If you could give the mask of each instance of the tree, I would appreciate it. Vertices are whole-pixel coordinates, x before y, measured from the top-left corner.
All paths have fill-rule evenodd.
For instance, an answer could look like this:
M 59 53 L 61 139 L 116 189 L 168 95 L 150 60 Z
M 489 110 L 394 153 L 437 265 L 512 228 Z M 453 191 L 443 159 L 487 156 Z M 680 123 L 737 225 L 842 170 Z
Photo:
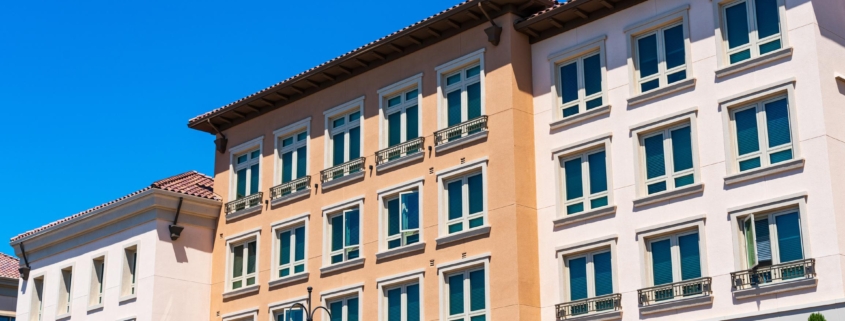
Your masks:
M 825 317 L 822 314 L 818 313 L 814 313 L 809 316 L 808 321 L 826 321 Z

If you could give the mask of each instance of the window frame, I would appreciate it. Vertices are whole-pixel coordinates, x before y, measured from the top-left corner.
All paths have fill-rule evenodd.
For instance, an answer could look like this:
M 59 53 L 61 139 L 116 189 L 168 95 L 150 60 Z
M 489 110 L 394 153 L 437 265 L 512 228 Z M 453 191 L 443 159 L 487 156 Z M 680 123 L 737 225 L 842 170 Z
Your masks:
M 364 232 L 363 218 L 364 212 L 364 196 L 359 196 L 334 205 L 327 206 L 322 209 L 323 223 L 323 248 L 322 269 L 326 269 L 338 265 L 344 265 L 345 263 L 364 259 L 364 244 L 363 240 Z M 343 250 L 331 251 L 332 239 L 332 230 L 331 219 L 339 215 L 344 215 L 349 211 L 357 208 L 359 221 L 358 232 L 358 243 L 356 247 L 359 252 L 358 258 L 347 259 L 347 248 L 352 248 L 344 245 Z M 344 260 L 336 263 L 331 263 L 331 256 L 339 254 L 339 251 L 344 251 Z
M 645 243 L 646 255 L 645 257 L 646 265 L 647 287 L 655 286 L 653 275 L 653 263 L 652 250 L 651 246 L 654 242 L 658 242 L 666 240 L 670 240 L 671 257 L 673 270 L 672 271 L 672 283 L 682 282 L 681 259 L 680 247 L 678 239 L 680 237 L 694 234 L 698 234 L 700 266 L 701 275 L 699 278 L 706 276 L 703 257 L 702 234 L 700 230 L 696 228 L 686 228 L 688 229 L 676 230 L 655 236 L 645 237 Z
M 417 105 L 417 116 L 418 122 L 417 127 L 417 137 L 423 137 L 423 111 L 422 102 L 423 98 L 422 89 L 422 80 L 423 72 L 386 87 L 378 90 L 379 100 L 379 113 L 380 111 L 379 124 L 380 130 L 379 149 L 389 148 L 389 126 L 388 117 L 397 112 L 402 113 L 401 120 L 401 143 L 407 142 L 407 108 Z M 389 100 L 398 96 L 402 96 L 402 102 L 397 106 L 389 106 Z M 417 94 L 414 101 L 407 100 L 407 94 L 415 90 Z
M 777 197 L 728 209 L 728 214 L 731 220 L 732 236 L 734 255 L 734 271 L 741 271 L 749 269 L 747 259 L 743 227 L 741 226 L 746 218 L 750 215 L 779 215 L 793 213 L 797 212 L 799 216 L 799 228 L 803 253 L 805 258 L 813 258 L 811 234 L 809 232 L 809 218 L 807 212 L 806 199 L 808 195 L 805 191 L 800 193 L 790 194 Z M 773 245 L 772 250 L 772 264 L 775 264 L 775 248 Z M 770 234 L 770 241 L 778 234 Z M 759 260 L 756 260 L 755 264 L 759 264 Z M 770 232 L 772 224 L 770 220 Z M 755 249 L 755 260 L 757 254 Z
M 558 156 L 558 163 L 561 186 L 559 187 L 561 204 L 561 212 L 557 214 L 560 216 L 567 215 L 576 215 L 590 212 L 594 210 L 605 208 L 612 205 L 610 185 L 611 177 L 607 175 L 609 171 L 609 162 L 606 155 L 605 162 L 607 184 L 608 188 L 605 191 L 592 194 L 590 191 L 591 184 L 590 173 L 589 156 L 603 152 L 607 155 L 608 153 L 604 146 L 595 146 L 592 148 L 565 155 Z M 567 200 L 566 173 L 564 164 L 573 160 L 579 160 L 581 164 L 582 183 L 583 195 L 577 199 Z M 569 205 L 576 203 L 584 203 L 584 210 L 572 214 L 564 213 Z M 608 197 L 608 205 L 592 208 L 591 201 L 603 197 Z
M 378 321 L 388 321 L 388 299 L 387 292 L 397 288 L 402 288 L 402 309 L 404 313 L 402 313 L 402 321 L 407 321 L 407 286 L 414 285 L 419 286 L 420 320 L 425 320 L 425 304 L 424 289 L 425 285 L 424 280 L 424 273 L 421 269 L 401 274 L 387 277 L 376 280 L 376 285 L 379 290 L 378 317 Z
M 745 171 L 739 170 L 739 163 L 748 160 L 755 158 L 760 158 L 761 165 L 756 168 L 766 168 L 779 163 L 771 163 L 770 156 L 775 153 L 788 150 L 794 150 L 795 143 L 792 136 L 792 131 L 793 124 L 790 122 L 790 142 L 773 147 L 768 147 L 769 139 L 767 124 L 768 124 L 768 115 L 765 106 L 768 103 L 784 100 L 789 104 L 789 99 L 784 95 L 778 95 L 776 96 L 767 98 L 751 102 L 743 106 L 735 107 L 728 110 L 731 125 L 730 128 L 731 137 L 734 141 L 733 148 L 733 154 L 737 163 L 735 168 L 741 173 Z M 757 124 L 757 134 L 759 147 L 759 151 L 743 155 L 739 155 L 738 146 L 736 142 L 737 133 L 735 113 L 748 110 L 754 108 Z M 789 107 L 786 108 L 789 114 Z
M 229 183 L 229 198 L 231 202 L 240 198 L 237 197 L 237 171 L 243 167 L 247 169 L 247 184 L 246 182 L 247 191 L 251 186 L 251 166 L 257 164 L 259 168 L 258 179 L 259 177 L 258 187 L 258 191 L 249 191 L 245 197 L 262 191 L 262 178 L 261 171 L 264 167 L 263 160 L 263 143 L 264 135 L 229 149 L 229 156 L 230 160 L 229 169 L 230 176 Z M 250 159 L 244 164 L 237 164 L 237 157 L 250 154 L 256 150 L 260 153 L 257 160 Z
M 612 133 L 609 132 L 604 134 L 570 144 L 551 149 L 553 174 L 555 178 L 555 205 L 556 209 L 554 225 L 559 226 L 569 224 L 598 215 L 610 214 L 616 212 L 615 195 L 613 186 L 612 151 L 611 147 L 612 139 Z M 566 214 L 566 204 L 573 201 L 566 201 L 565 170 L 563 167 L 563 162 L 580 156 L 587 156 L 598 152 L 604 150 L 606 156 L 605 161 L 607 184 L 607 190 L 608 204 L 602 207 L 592 208 L 586 205 L 584 210 L 578 213 Z M 589 180 L 589 171 L 584 171 L 583 166 L 587 166 L 582 163 L 582 175 L 586 175 Z M 589 190 L 589 184 L 585 190 L 585 195 Z M 589 199 L 583 201 L 589 203 Z
M 273 233 L 272 258 L 271 276 L 270 280 L 271 286 L 276 285 L 274 281 L 278 281 L 290 279 L 297 279 L 300 277 L 307 277 L 309 274 L 308 253 L 309 245 L 309 229 L 310 213 L 304 213 L 271 224 L 271 229 Z M 286 266 L 291 269 L 291 273 L 286 276 L 280 276 L 281 270 L 286 267 L 280 264 L 281 256 L 281 234 L 291 230 L 291 254 L 290 262 Z M 296 264 L 295 257 L 295 234 L 292 232 L 300 227 L 304 228 L 304 257 L 302 261 L 303 268 L 302 272 L 296 273 L 293 268 Z
M 485 309 L 481 312 L 473 312 L 465 311 L 460 320 L 469 321 L 470 316 L 486 315 L 486 320 L 493 320 L 493 309 L 491 306 L 490 290 L 491 286 L 490 279 L 490 253 L 483 254 L 467 258 L 460 260 L 439 264 L 437 268 L 440 297 L 439 303 L 441 320 L 454 320 L 454 317 L 448 315 L 448 304 L 449 300 L 447 283 L 448 277 L 461 272 L 465 275 L 464 282 L 469 282 L 468 273 L 479 270 L 484 270 L 485 281 Z M 471 296 L 465 296 L 465 306 L 469 308 L 470 304 L 466 304 L 466 300 L 470 300 Z M 471 287 L 465 286 L 465 290 Z
M 485 84 L 486 72 L 484 56 L 485 48 L 482 48 L 434 68 L 437 74 L 438 116 L 437 130 L 448 128 L 448 110 L 447 95 L 457 88 L 461 88 L 462 103 L 461 104 L 462 122 L 468 121 L 468 108 L 466 87 L 480 82 L 480 115 L 487 115 L 486 105 L 485 101 L 486 95 Z M 471 79 L 466 79 L 465 74 L 465 70 L 473 68 L 479 65 L 480 71 L 477 80 L 474 75 Z M 458 73 L 462 74 L 461 81 L 456 85 L 447 85 L 447 78 Z
M 274 150 L 275 158 L 273 182 L 274 186 L 282 184 L 282 177 L 283 163 L 282 156 L 289 151 L 293 153 L 292 175 L 291 182 L 302 177 L 296 177 L 296 166 L 298 166 L 297 159 L 298 154 L 297 149 L 304 146 L 306 150 L 305 176 L 310 175 L 311 168 L 310 164 L 311 154 L 311 116 L 281 128 L 274 131 Z M 283 140 L 289 137 L 293 137 L 295 142 L 290 146 L 283 146 Z M 298 135 L 302 133 L 303 130 L 306 134 L 306 138 L 302 141 L 296 139 Z
M 640 142 L 640 157 L 643 164 L 647 165 L 645 146 L 645 140 L 659 135 L 663 137 L 664 162 L 665 174 L 661 176 L 653 178 L 647 178 L 646 166 L 642 167 L 645 188 L 647 194 L 647 187 L 652 184 L 666 181 L 666 190 L 646 195 L 651 195 L 680 188 L 675 185 L 675 179 L 693 174 L 694 179 L 697 178 L 697 169 L 694 163 L 692 168 L 676 172 L 674 169 L 674 153 L 672 132 L 681 129 L 688 127 L 692 130 L 691 124 L 685 123 L 679 123 L 637 135 Z M 697 180 L 690 184 L 684 186 L 693 185 L 700 182 Z
M 324 149 L 324 168 L 329 168 L 334 167 L 333 163 L 334 151 L 334 142 L 333 135 L 343 132 L 345 136 L 344 145 L 344 163 L 354 160 L 349 158 L 350 149 L 349 130 L 358 126 L 360 133 L 359 153 L 360 157 L 364 157 L 365 142 L 364 119 L 364 103 L 365 95 L 335 107 L 323 112 L 325 124 L 324 129 L 325 140 Z M 333 128 L 333 122 L 341 117 L 345 118 L 344 124 L 337 128 Z M 359 118 L 350 124 L 349 120 L 349 116 L 356 112 L 360 113 Z
M 485 157 L 457 166 L 436 172 L 439 192 L 439 213 L 438 217 L 439 225 L 438 231 L 440 238 L 444 237 L 457 235 L 490 227 L 488 212 L 489 208 L 488 185 L 488 176 L 487 167 L 488 159 Z M 448 193 L 448 184 L 459 179 L 465 182 L 462 188 L 463 206 L 462 215 L 460 219 L 448 220 L 448 208 L 449 204 Z M 468 200 L 469 194 L 468 177 L 481 174 L 482 182 L 483 210 L 469 218 L 468 208 L 469 204 Z M 460 231 L 453 233 L 448 233 L 448 225 L 453 224 L 460 220 L 463 224 L 464 228 Z M 469 220 L 478 218 L 483 217 L 484 224 L 473 228 L 468 228 Z
M 260 263 L 261 257 L 260 238 L 261 228 L 256 228 L 230 237 L 226 239 L 226 274 L 225 279 L 226 283 L 224 287 L 224 295 L 236 292 L 249 292 L 250 290 L 257 289 L 260 285 L 259 281 Z M 243 275 L 237 278 L 233 277 L 235 258 L 234 248 L 244 244 L 243 269 Z M 255 261 L 256 271 L 252 274 L 248 274 L 248 243 L 256 242 L 256 254 Z M 233 283 L 239 280 L 243 280 L 242 285 L 238 289 L 233 288 Z M 250 276 L 255 278 L 255 283 L 247 286 L 246 281 Z
M 555 98 L 555 105 L 557 108 L 553 116 L 554 120 L 568 119 L 587 112 L 586 102 L 598 98 L 602 98 L 602 104 L 589 109 L 591 110 L 603 107 L 609 105 L 607 98 L 607 74 L 605 47 L 606 35 L 597 40 L 593 40 L 584 45 L 578 45 L 578 48 L 571 49 L 567 52 L 550 57 L 552 64 Z M 588 96 L 586 95 L 584 70 L 583 63 L 586 58 L 590 58 L 599 55 L 601 80 L 601 90 L 597 93 Z M 562 98 L 562 89 L 563 91 L 561 67 L 576 63 L 577 72 L 578 92 L 578 98 L 572 102 L 563 103 Z M 563 110 L 574 106 L 578 106 L 578 113 L 564 117 Z
M 655 93 L 676 84 L 683 84 L 685 80 L 694 79 L 690 34 L 689 3 L 664 12 L 652 17 L 624 28 L 627 42 L 629 74 L 629 92 L 632 97 L 646 94 Z M 684 41 L 685 56 L 684 65 L 667 70 L 666 65 L 664 36 L 663 31 L 677 26 L 682 25 Z M 657 74 L 648 76 L 640 79 L 639 53 L 638 40 L 656 33 L 658 68 Z M 670 84 L 667 78 L 668 74 L 673 74 L 682 70 L 686 70 L 685 79 L 680 79 Z M 641 91 L 641 84 L 658 78 L 658 87 L 645 91 Z
M 756 0 L 750 3 L 750 0 L 725 0 L 721 1 L 712 1 L 713 9 L 716 20 L 716 28 L 718 29 L 715 35 L 718 50 L 717 63 L 719 68 L 725 68 L 738 65 L 747 62 L 752 62 L 759 58 L 769 56 L 778 56 L 776 53 L 781 50 L 791 48 L 789 40 L 785 4 L 783 0 L 776 0 L 778 9 L 779 27 L 780 31 L 778 34 L 764 38 L 767 40 L 760 40 L 757 35 L 756 12 Z M 729 47 L 727 33 L 726 9 L 742 2 L 746 2 L 746 21 L 749 31 L 749 43 L 743 46 L 743 49 L 736 48 L 732 50 Z M 781 48 L 765 54 L 759 54 L 759 45 L 767 43 L 779 38 L 781 42 Z M 751 50 L 749 58 L 734 63 L 730 63 L 730 54 L 742 51 L 746 48 Z
M 743 241 L 747 232 L 745 229 L 744 224 L 749 218 L 752 222 L 764 219 L 768 219 L 770 249 L 772 258 L 770 265 L 777 265 L 783 263 L 793 262 L 792 261 L 784 262 L 781 260 L 779 251 L 780 247 L 778 239 L 776 218 L 779 216 L 798 213 L 799 217 L 799 226 L 801 246 L 806 258 L 806 237 L 804 233 L 804 227 L 805 223 L 801 221 L 803 218 L 800 213 L 800 209 L 793 206 L 766 212 L 752 213 L 738 218 L 741 225 L 739 228 Z M 760 266 L 759 253 L 756 246 L 757 235 L 756 228 L 756 224 L 751 224 L 754 235 L 755 245 L 755 264 L 749 267 L 747 259 L 742 261 L 745 265 L 745 269 L 751 269 Z M 748 249 L 746 243 L 742 241 L 741 246 L 742 257 L 747 258 Z
M 697 119 L 698 115 L 697 107 L 695 107 L 630 127 L 631 133 L 634 138 L 634 159 L 637 195 L 637 199 L 654 198 L 663 195 L 670 195 L 675 191 L 702 185 L 701 168 L 700 162 Z M 692 169 L 684 170 L 683 174 L 674 174 L 674 150 L 671 145 L 671 140 L 667 139 L 668 132 L 689 126 L 690 130 L 690 140 L 693 165 Z M 658 135 L 664 135 L 663 141 L 665 173 L 662 177 L 647 179 L 647 166 L 644 139 Z M 666 190 L 649 194 L 647 189 L 648 183 L 660 180 L 666 180 Z M 692 173 L 694 182 L 680 187 L 675 187 L 674 178 L 688 175 Z
M 593 248 L 589 250 L 573 254 L 567 255 L 562 257 L 563 270 L 561 272 L 562 280 L 566 287 L 563 293 L 563 303 L 575 301 L 571 297 L 571 287 L 569 283 L 570 277 L 570 271 L 569 262 L 572 260 L 582 258 L 586 258 L 587 274 L 586 278 L 587 284 L 587 299 L 597 297 L 595 286 L 595 270 L 593 260 L 593 256 L 601 254 L 608 253 L 611 255 L 612 277 L 613 290 L 611 294 L 618 293 L 616 285 L 615 271 L 616 267 L 615 257 L 612 252 L 612 249 L 608 246 L 602 246 L 604 247 Z
M 31 278 L 32 287 L 29 289 L 33 292 L 30 297 L 30 320 L 39 321 L 45 320 L 44 316 L 45 310 L 46 288 L 46 273 L 42 273 Z M 37 310 L 37 315 L 32 313 Z
M 416 179 L 377 191 L 379 208 L 379 253 L 390 251 L 398 250 L 419 244 L 425 244 L 423 223 L 424 213 L 424 194 L 423 187 L 425 178 L 421 177 Z M 416 235 L 419 235 L 419 241 L 411 244 L 404 244 L 405 234 L 401 230 L 401 223 L 400 226 L 400 233 L 396 236 L 388 236 L 389 221 L 387 204 L 390 200 L 398 198 L 405 193 L 411 193 L 415 191 L 418 195 L 419 199 L 418 204 L 418 220 L 419 226 L 416 230 Z M 392 248 L 388 248 L 388 242 L 398 237 L 403 240 L 403 244 L 398 247 Z
M 307 306 L 306 302 L 308 298 L 307 299 L 307 296 L 296 298 L 273 303 L 268 304 L 269 307 L 268 312 L 271 321 L 277 321 L 279 316 L 291 310 L 292 305 L 298 303 L 302 304 L 303 306 Z M 304 316 L 305 314 L 303 309 L 303 321 L 305 321 Z
M 102 307 L 104 304 L 105 299 L 103 295 L 105 290 L 105 286 L 108 264 L 108 256 L 106 252 L 105 253 L 93 255 L 91 259 L 91 282 L 89 282 L 89 297 L 87 306 L 89 311 L 95 309 Z M 97 262 L 101 262 L 101 271 L 98 275 L 97 266 Z
M 320 294 L 322 305 L 328 309 L 330 309 L 330 304 L 339 301 L 344 301 L 343 311 L 343 315 L 340 319 L 344 321 L 348 320 L 348 303 L 347 301 L 354 298 L 358 300 L 358 320 L 363 320 L 363 307 L 364 309 L 363 300 L 363 283 L 359 283 L 354 285 L 322 292 Z M 324 310 L 321 320 L 330 320 L 328 314 Z
M 121 267 L 120 280 L 121 280 L 119 292 L 121 302 L 137 297 L 137 266 L 138 268 L 137 262 L 140 255 L 139 246 L 139 242 L 133 242 L 123 246 L 122 250 L 123 258 Z M 133 251 L 134 257 L 131 263 L 127 255 L 129 251 Z M 125 293 L 128 287 L 129 289 L 129 293 Z
M 59 269 L 59 281 L 57 285 L 58 289 L 57 293 L 58 293 L 56 308 L 57 310 L 56 314 L 58 319 L 70 316 L 72 311 L 73 293 L 75 283 L 74 276 L 75 264 L 71 263 Z M 66 279 L 65 273 L 69 273 L 69 280 Z

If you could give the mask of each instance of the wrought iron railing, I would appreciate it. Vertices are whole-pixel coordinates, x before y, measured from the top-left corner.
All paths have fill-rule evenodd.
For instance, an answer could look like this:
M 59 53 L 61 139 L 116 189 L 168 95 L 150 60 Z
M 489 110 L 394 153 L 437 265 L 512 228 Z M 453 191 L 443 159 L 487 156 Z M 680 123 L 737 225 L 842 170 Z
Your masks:
M 450 127 L 442 130 L 437 131 L 434 133 L 435 141 L 435 146 L 441 145 L 468 135 L 483 131 L 487 131 L 487 124 L 488 116 L 484 115 Z
M 258 192 L 242 198 L 226 203 L 225 207 L 227 215 L 244 209 L 250 208 L 261 205 L 261 201 L 263 198 L 263 192 Z
M 565 319 L 590 313 L 599 312 L 619 310 L 621 309 L 621 294 L 613 294 L 563 303 L 556 305 L 556 310 L 557 320 L 565 320 Z
M 326 169 L 321 171 L 321 182 L 326 183 L 339 178 L 362 171 L 364 168 L 365 161 L 365 157 L 363 157 Z
M 647 305 L 677 298 L 701 295 L 710 295 L 712 292 L 711 281 L 713 280 L 709 277 L 705 277 L 674 283 L 661 285 L 637 290 L 640 305 Z
M 755 268 L 731 273 L 731 278 L 733 281 L 733 287 L 738 290 L 763 284 L 771 283 L 777 281 L 789 280 L 801 278 L 805 278 L 809 279 L 815 277 L 815 259 L 805 259 L 802 260 L 768 266 L 759 266 Z
M 304 177 L 272 187 L 270 190 L 271 194 L 271 200 L 274 200 L 283 196 L 285 196 L 295 192 L 301 191 L 309 188 L 311 176 L 304 176 Z
M 419 137 L 394 146 L 389 147 L 376 152 L 376 164 L 379 165 L 405 156 L 410 155 L 424 151 L 424 137 Z

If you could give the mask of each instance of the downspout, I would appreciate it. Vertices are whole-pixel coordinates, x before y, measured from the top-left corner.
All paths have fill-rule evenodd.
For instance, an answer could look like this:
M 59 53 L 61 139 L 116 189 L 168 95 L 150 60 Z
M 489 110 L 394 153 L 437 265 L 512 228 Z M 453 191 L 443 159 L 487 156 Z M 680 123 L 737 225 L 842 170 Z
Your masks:
M 499 44 L 502 31 L 502 27 L 498 26 L 493 20 L 490 16 L 485 10 L 482 5 L 482 3 L 489 0 L 483 0 L 477 3 L 479 8 L 491 24 L 492 26 L 484 30 L 488 37 L 488 41 L 495 46 Z
M 215 130 L 220 137 L 215 140 L 215 144 L 218 152 L 222 154 L 226 152 L 226 148 L 228 140 L 224 134 L 212 123 L 210 118 L 208 119 L 207 120 L 208 124 Z
M 185 227 L 177 225 L 180 213 L 183 200 L 183 197 L 179 197 L 179 201 L 177 207 L 176 214 L 172 225 L 169 225 L 170 236 L 172 241 L 176 241 L 180 236 Z
M 23 242 L 19 243 L 19 244 L 22 256 L 25 266 L 21 267 L 19 267 L 20 278 L 25 281 L 28 280 L 29 274 L 31 270 L 25 251 Z

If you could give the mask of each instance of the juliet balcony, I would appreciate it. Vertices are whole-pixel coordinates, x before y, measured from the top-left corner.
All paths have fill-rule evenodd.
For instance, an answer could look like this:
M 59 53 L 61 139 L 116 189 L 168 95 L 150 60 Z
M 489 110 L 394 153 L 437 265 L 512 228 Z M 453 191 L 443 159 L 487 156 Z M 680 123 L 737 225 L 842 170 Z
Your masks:
M 263 192 L 258 192 L 229 202 L 225 204 L 225 210 L 226 218 L 230 219 L 253 213 L 261 210 L 261 204 L 263 197 Z
M 364 174 L 364 167 L 366 159 L 364 156 L 321 171 L 321 178 L 322 188 L 324 189 L 342 184 L 359 178 L 363 178 Z
M 467 143 L 486 138 L 488 133 L 488 116 L 484 115 L 450 127 L 434 132 L 435 146 L 435 151 L 441 152 Z
M 597 320 L 611 320 L 621 318 L 621 294 L 618 293 L 562 303 L 556 305 L 556 314 L 557 320 L 578 320 L 582 319 Z
M 377 170 L 384 170 L 420 159 L 424 157 L 424 137 L 420 137 L 418 138 L 409 140 L 400 144 L 383 149 L 376 152 L 376 166 Z
M 311 176 L 305 176 L 300 178 L 275 186 L 270 189 L 271 197 L 271 204 L 275 205 L 310 195 L 310 188 Z
M 747 270 L 735 272 L 731 272 L 731 277 L 734 297 L 738 299 L 778 293 L 808 288 L 815 287 L 817 282 L 816 275 L 815 259 L 811 258 L 774 265 L 764 266 L 760 266 Z
M 712 302 L 712 278 L 708 277 L 704 277 L 651 287 L 638 290 L 638 295 L 641 313 L 646 314 L 655 313 L 682 308 L 711 304 Z

